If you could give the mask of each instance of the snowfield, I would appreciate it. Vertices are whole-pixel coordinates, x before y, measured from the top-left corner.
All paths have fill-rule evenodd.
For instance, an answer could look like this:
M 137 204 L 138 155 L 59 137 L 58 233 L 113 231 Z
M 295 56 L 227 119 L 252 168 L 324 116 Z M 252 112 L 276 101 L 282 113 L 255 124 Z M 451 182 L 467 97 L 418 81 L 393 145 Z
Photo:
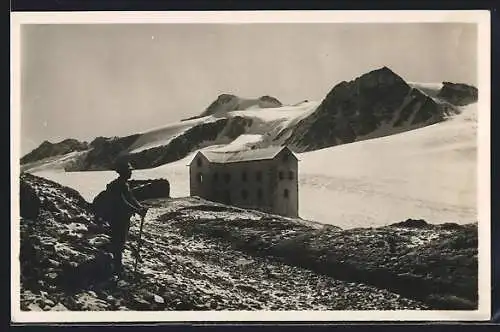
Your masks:
M 476 195 L 477 153 L 476 135 L 477 125 L 477 103 L 462 108 L 462 113 L 438 124 L 398 134 L 299 154 L 299 213 L 302 218 L 347 228 L 379 226 L 412 218 L 423 219 L 431 223 L 455 222 L 464 224 L 477 221 Z M 110 171 L 78 172 L 66 173 L 62 171 L 44 169 L 33 173 L 76 189 L 90 202 L 117 174 Z M 188 164 L 193 154 L 181 160 L 151 169 L 133 171 L 133 179 L 167 178 L 170 182 L 172 197 L 189 196 Z M 314 110 L 318 103 L 305 103 L 298 106 L 288 106 L 278 109 L 235 111 L 249 117 L 260 118 L 259 124 L 279 124 L 283 128 L 294 123 Z M 152 144 L 164 141 L 186 128 L 169 126 L 155 131 L 133 145 L 136 151 Z M 223 149 L 233 149 L 263 140 L 264 128 L 251 131 Z M 434 90 L 437 86 L 425 86 Z M 222 147 L 213 145 L 210 149 Z M 195 121 L 208 121 L 204 118 Z
M 248 134 L 253 135 L 261 135 L 261 140 L 271 137 L 275 137 L 280 131 L 295 124 L 303 118 L 307 116 L 315 110 L 319 104 L 318 102 L 306 102 L 293 106 L 286 106 L 275 108 L 251 108 L 241 111 L 233 111 L 222 114 L 216 114 L 200 118 L 173 123 L 165 126 L 152 129 L 141 134 L 134 144 L 129 149 L 129 153 L 136 153 L 153 148 L 166 145 L 173 139 L 178 136 L 183 134 L 188 129 L 201 124 L 214 122 L 223 117 L 242 117 L 253 120 L 252 124 L 248 130 Z
M 436 97 L 440 90 L 443 86 L 443 83 L 432 83 L 412 82 L 408 82 L 408 84 L 412 87 L 420 90 L 431 97 Z
M 174 138 L 181 134 L 188 129 L 194 126 L 203 123 L 215 122 L 216 118 L 209 116 L 202 118 L 178 122 L 162 127 L 152 129 L 141 134 L 140 136 L 129 149 L 131 153 L 136 153 L 159 146 L 166 145 Z
M 432 223 L 452 222 L 465 223 L 477 221 L 476 181 L 477 169 L 476 117 L 477 113 L 476 103 L 463 108 L 461 114 L 444 122 L 419 129 L 398 134 L 300 154 L 299 172 L 300 208 L 299 212 L 302 217 L 342 227 L 362 227 L 377 226 L 411 218 L 422 219 Z

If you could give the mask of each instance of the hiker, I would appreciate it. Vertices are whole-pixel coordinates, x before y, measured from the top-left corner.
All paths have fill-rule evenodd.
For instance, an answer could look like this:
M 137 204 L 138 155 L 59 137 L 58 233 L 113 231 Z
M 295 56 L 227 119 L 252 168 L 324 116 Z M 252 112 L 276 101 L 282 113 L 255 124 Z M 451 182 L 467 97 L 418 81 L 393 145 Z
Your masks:
M 138 202 L 132 193 L 128 181 L 131 176 L 133 168 L 129 163 L 119 163 L 115 170 L 120 176 L 107 185 L 107 190 L 113 193 L 114 198 L 111 203 L 113 212 L 109 219 L 111 226 L 111 243 L 114 262 L 114 270 L 115 276 L 119 277 L 122 272 L 122 255 L 129 231 L 130 223 L 130 218 L 135 214 L 139 214 L 142 218 L 147 214 L 147 209 Z

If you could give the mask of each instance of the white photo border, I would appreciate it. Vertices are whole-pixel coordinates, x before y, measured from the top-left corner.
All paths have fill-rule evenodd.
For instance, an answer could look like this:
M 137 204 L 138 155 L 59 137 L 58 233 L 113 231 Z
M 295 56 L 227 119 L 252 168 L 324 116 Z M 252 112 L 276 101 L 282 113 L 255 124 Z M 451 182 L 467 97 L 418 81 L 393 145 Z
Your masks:
M 491 87 L 490 76 L 491 68 L 490 50 L 491 46 L 490 31 L 490 13 L 486 10 L 452 10 L 428 11 L 424 10 L 378 11 L 232 11 L 176 12 L 11 12 L 11 198 L 11 320 L 15 323 L 65 323 L 88 322 L 233 322 L 256 321 L 290 322 L 377 321 L 474 321 L 489 320 L 491 307 L 490 180 L 490 101 Z M 478 65 L 479 114 L 478 127 L 478 165 L 477 169 L 478 189 L 478 234 L 479 240 L 478 271 L 479 301 L 477 310 L 458 311 L 452 310 L 441 311 L 413 310 L 389 311 L 185 311 L 139 312 L 134 311 L 92 312 L 25 312 L 20 309 L 19 221 L 20 125 L 21 108 L 20 101 L 20 60 L 21 50 L 20 29 L 22 24 L 143 24 L 213 23 L 230 24 L 289 23 L 449 23 L 477 23 L 478 39 L 477 45 Z

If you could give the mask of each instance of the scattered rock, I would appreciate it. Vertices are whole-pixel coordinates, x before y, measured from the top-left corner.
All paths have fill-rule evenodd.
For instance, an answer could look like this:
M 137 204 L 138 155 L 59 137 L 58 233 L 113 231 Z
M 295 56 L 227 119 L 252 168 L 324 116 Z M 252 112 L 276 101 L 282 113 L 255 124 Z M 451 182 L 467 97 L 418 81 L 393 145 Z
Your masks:
M 35 303 L 32 303 L 28 305 L 28 310 L 31 311 L 43 311 L 43 310 L 39 305 Z
M 154 297 L 154 302 L 158 304 L 163 304 L 165 303 L 164 299 L 160 296 L 155 294 Z
M 78 294 L 76 297 L 75 301 L 76 305 L 84 311 L 99 311 L 108 310 L 109 306 L 107 302 L 89 294 L 87 291 L 86 293 Z
M 151 303 L 140 296 L 133 296 L 132 301 L 133 299 L 133 305 L 135 309 L 140 310 L 146 310 L 150 308 L 151 307 Z
M 59 303 L 58 303 L 49 310 L 54 311 L 68 311 L 68 307 L 67 309 L 63 304 Z
M 54 272 L 51 273 L 50 272 L 47 276 L 49 277 L 48 278 L 52 279 L 56 279 L 58 276 L 58 274 Z

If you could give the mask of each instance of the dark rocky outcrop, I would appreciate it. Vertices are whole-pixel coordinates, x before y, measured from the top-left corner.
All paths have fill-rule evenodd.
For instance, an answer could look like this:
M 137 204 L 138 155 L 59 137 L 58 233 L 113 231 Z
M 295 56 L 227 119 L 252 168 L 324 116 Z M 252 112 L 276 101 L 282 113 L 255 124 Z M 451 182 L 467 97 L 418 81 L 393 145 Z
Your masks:
M 407 219 L 407 220 L 393 224 L 390 226 L 397 227 L 416 228 L 432 228 L 433 226 L 427 223 L 425 220 L 421 219 Z
M 463 106 L 472 103 L 477 102 L 478 98 L 478 89 L 475 87 L 470 85 L 459 83 L 443 82 L 443 85 L 439 92 L 437 96 L 438 97 L 458 106 Z
M 328 94 L 314 113 L 299 122 L 286 143 L 298 151 L 308 151 L 351 142 L 367 137 L 371 138 L 388 135 L 398 132 L 409 130 L 441 121 L 452 111 L 449 106 L 439 104 L 419 90 L 411 87 L 399 76 L 386 67 L 372 71 L 350 82 L 342 82 L 334 87 Z
M 127 155 L 127 150 L 136 140 L 141 134 L 135 134 L 124 137 L 115 137 L 109 138 L 103 137 L 99 137 L 93 140 L 89 145 L 91 149 L 86 153 L 72 161 L 67 163 L 65 167 L 66 172 L 67 171 L 98 170 L 111 170 L 120 159 L 126 159 Z
M 46 158 L 65 154 L 76 151 L 83 151 L 89 148 L 87 142 L 81 142 L 75 139 L 66 139 L 57 143 L 52 143 L 48 141 L 44 141 L 41 145 L 32 151 L 21 158 L 21 164 L 29 163 L 40 160 Z

